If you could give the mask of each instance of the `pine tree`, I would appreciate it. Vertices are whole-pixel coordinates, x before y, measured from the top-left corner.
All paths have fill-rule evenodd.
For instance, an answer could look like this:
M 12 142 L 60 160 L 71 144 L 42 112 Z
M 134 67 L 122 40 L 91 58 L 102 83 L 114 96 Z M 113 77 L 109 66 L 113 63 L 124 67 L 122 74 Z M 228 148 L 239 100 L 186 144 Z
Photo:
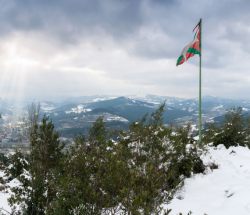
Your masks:
M 22 214 L 41 215 L 46 214 L 46 211 L 50 209 L 50 204 L 56 196 L 56 190 L 54 182 L 56 181 L 60 169 L 61 160 L 63 156 L 62 151 L 64 145 L 60 142 L 58 133 L 55 131 L 53 123 L 45 115 L 42 119 L 41 124 L 38 123 L 39 115 L 38 108 L 34 105 L 30 110 L 30 128 L 29 133 L 30 147 L 30 151 L 25 161 L 25 165 L 22 165 L 22 170 L 20 170 L 20 165 L 15 167 L 21 172 L 13 174 L 13 176 L 17 176 L 21 184 L 18 188 L 13 188 L 14 195 L 10 199 L 10 204 L 20 203 L 22 206 Z
M 56 179 L 60 167 L 62 156 L 63 158 L 62 150 L 64 146 L 59 139 L 59 134 L 54 130 L 54 126 L 52 122 L 44 115 L 40 126 L 39 124 L 32 135 L 31 144 L 32 149 L 30 153 L 31 158 L 30 163 L 30 171 L 32 179 L 32 184 L 31 201 L 27 210 L 31 212 L 31 214 L 45 214 L 46 210 L 50 207 L 50 202 L 56 197 L 56 192 L 54 183 Z
M 75 139 L 75 144 L 70 149 L 67 155 L 67 157 L 64 163 L 64 173 L 60 179 L 58 196 L 59 195 L 58 200 L 53 202 L 54 208 L 53 214 L 69 214 L 70 211 L 75 210 L 77 211 L 82 210 L 89 211 L 90 214 L 100 214 L 104 208 L 114 207 L 118 202 L 112 203 L 116 197 L 111 195 L 110 194 L 108 186 L 113 184 L 112 179 L 108 180 L 110 176 L 110 168 L 112 156 L 110 150 L 112 147 L 113 143 L 108 140 L 108 132 L 107 132 L 102 118 L 98 118 L 90 130 L 88 138 L 86 139 L 80 136 Z

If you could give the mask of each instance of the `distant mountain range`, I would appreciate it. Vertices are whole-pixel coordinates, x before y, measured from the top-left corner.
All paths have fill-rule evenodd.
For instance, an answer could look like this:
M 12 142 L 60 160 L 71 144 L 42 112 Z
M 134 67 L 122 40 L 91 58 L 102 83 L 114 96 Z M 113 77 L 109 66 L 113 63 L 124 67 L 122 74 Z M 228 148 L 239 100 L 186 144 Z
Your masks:
M 98 117 L 102 116 L 108 127 L 114 129 L 127 128 L 130 123 L 141 119 L 146 114 L 150 114 L 156 110 L 159 106 L 161 104 L 165 102 L 166 106 L 166 110 L 164 114 L 164 123 L 169 124 L 183 124 L 189 122 L 194 124 L 197 120 L 198 110 L 198 103 L 197 99 L 182 99 L 178 98 L 152 95 L 148 95 L 144 97 L 129 96 L 125 97 L 95 96 L 87 96 L 75 98 L 71 98 L 60 102 L 52 102 L 44 101 L 40 102 L 41 108 L 41 113 L 49 116 L 54 122 L 56 127 L 63 136 L 68 137 L 72 137 L 78 134 L 86 132 L 92 124 Z M 250 111 L 250 101 L 246 100 L 237 100 L 217 98 L 215 97 L 207 96 L 203 98 L 203 121 L 206 122 L 213 121 L 215 118 L 220 119 L 228 109 L 239 106 L 243 107 L 243 111 L 247 113 Z M 9 122 L 11 120 L 20 120 L 20 118 L 12 116 L 23 113 L 28 104 L 24 102 L 21 106 L 22 111 L 17 111 L 17 108 L 12 104 L 0 99 L 0 112 L 3 116 L 2 125 Z

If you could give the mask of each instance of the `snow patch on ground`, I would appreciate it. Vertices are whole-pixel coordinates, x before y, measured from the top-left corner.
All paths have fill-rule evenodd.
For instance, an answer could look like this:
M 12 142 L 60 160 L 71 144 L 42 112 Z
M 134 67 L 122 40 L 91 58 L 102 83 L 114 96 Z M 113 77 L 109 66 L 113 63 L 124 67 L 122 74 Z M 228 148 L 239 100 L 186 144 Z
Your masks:
M 180 212 L 186 214 L 190 211 L 192 211 L 192 215 L 201 215 L 205 214 L 212 215 L 234 215 L 238 214 L 243 215 L 250 215 L 250 200 L 249 196 L 250 182 L 250 149 L 243 147 L 231 147 L 227 149 L 223 146 L 219 146 L 216 148 L 209 148 L 207 153 L 203 158 L 204 162 L 208 164 L 214 161 L 220 167 L 204 174 L 195 175 L 191 178 L 185 180 L 185 184 L 181 191 L 177 194 L 170 204 L 163 207 L 173 209 L 173 214 Z
M 11 195 L 10 193 L 10 189 L 7 187 L 9 186 L 11 187 L 15 181 L 16 180 L 12 180 L 14 181 L 9 184 L 4 184 L 0 183 L 0 189 L 1 187 L 0 196 L 0 212 L 4 214 L 6 214 L 6 212 L 11 212 L 11 208 L 8 203 L 8 197 L 9 199 Z M 5 172 L 0 170 L 0 178 L 2 178 L 6 179 L 6 178 L 4 173 Z
M 48 113 L 54 110 L 55 110 L 55 106 L 51 104 L 44 102 L 42 102 L 41 104 L 40 102 L 41 108 L 43 111 Z
M 211 111 L 215 111 L 223 109 L 225 107 L 223 105 L 219 105 L 215 107 L 213 107 Z
M 90 108 L 85 108 L 85 106 L 83 105 L 76 105 L 78 106 L 70 109 L 72 110 L 66 111 L 65 112 L 66 114 L 75 113 L 77 114 L 84 113 L 92 111 Z
M 243 107 L 242 110 L 245 111 L 249 111 L 249 108 L 247 108 Z
M 113 116 L 109 117 L 105 120 L 108 121 L 117 121 L 126 122 L 130 122 L 128 120 L 122 117 L 116 116 Z
M 1 191 L 0 194 L 0 212 L 2 212 L 2 213 L 6 211 L 11 212 L 11 208 L 10 207 L 7 200 L 10 196 L 7 192 L 6 194 L 6 191 Z
M 92 102 L 96 102 L 109 100 L 114 99 L 119 97 L 113 96 L 109 97 L 102 97 L 93 99 Z

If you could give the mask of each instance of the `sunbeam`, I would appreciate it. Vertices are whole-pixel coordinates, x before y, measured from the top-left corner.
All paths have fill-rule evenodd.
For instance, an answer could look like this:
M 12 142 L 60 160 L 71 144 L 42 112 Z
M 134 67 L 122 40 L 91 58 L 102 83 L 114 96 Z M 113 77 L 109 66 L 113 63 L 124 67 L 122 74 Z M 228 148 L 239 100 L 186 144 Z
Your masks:
M 34 67 L 36 66 L 37 62 L 32 59 L 32 56 L 27 56 L 24 47 L 17 42 L 19 41 L 12 40 L 3 45 L 2 49 L 4 49 L 4 53 L 1 60 L 1 66 L 2 70 L 0 74 L 0 97 L 6 100 L 11 101 L 14 106 L 18 106 L 25 97 L 26 84 L 27 77 Z

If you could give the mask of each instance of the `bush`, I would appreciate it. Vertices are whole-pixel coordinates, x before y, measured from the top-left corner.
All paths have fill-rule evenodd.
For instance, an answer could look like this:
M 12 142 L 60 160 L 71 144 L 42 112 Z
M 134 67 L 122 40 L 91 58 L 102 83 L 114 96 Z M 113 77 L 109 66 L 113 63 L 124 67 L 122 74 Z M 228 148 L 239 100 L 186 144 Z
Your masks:
M 220 144 L 223 144 L 227 149 L 231 146 L 245 146 L 249 147 L 250 145 L 249 136 L 250 138 L 250 123 L 247 124 L 247 122 L 244 118 L 243 114 L 242 113 L 242 108 L 233 108 L 225 115 L 225 119 L 222 125 L 220 126 L 219 126 L 214 123 L 208 126 L 208 128 L 205 137 L 206 142 L 212 142 L 214 146 L 216 146 Z
M 139 122 L 132 123 L 128 131 L 121 131 L 116 141 L 112 140 L 110 132 L 106 128 L 102 118 L 97 119 L 90 130 L 87 137 L 82 136 L 75 138 L 74 144 L 62 154 L 62 148 L 58 134 L 54 129 L 53 123 L 45 117 L 40 125 L 35 122 L 30 136 L 31 144 L 31 151 L 27 166 L 16 163 L 12 176 L 20 176 L 27 169 L 30 174 L 31 179 L 27 181 L 25 189 L 20 189 L 11 200 L 26 202 L 24 209 L 28 214 L 33 210 L 40 214 L 102 214 L 115 214 L 120 213 L 129 214 L 158 214 L 163 212 L 161 205 L 171 200 L 174 194 L 182 185 L 185 178 L 190 176 L 194 173 L 201 173 L 205 169 L 194 140 L 190 136 L 190 126 L 183 128 L 164 127 L 163 120 L 164 104 L 154 113 L 145 117 Z M 24 194 L 24 198 L 18 198 Z

